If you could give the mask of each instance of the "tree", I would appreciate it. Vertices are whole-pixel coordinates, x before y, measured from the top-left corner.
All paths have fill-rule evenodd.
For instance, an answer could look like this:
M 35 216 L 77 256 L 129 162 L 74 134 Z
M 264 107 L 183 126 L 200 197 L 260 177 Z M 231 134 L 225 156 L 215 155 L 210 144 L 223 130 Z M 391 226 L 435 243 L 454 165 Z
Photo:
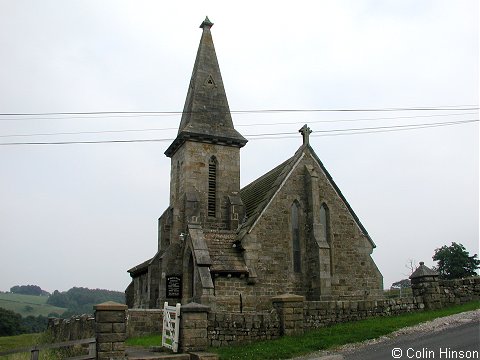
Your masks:
M 33 295 L 38 296 L 42 295 L 46 292 L 36 285 L 17 285 L 10 288 L 10 292 L 12 293 L 28 295 Z
M 405 274 L 403 275 L 410 276 L 416 270 L 418 266 L 417 265 L 416 260 L 412 259 L 409 259 L 407 264 L 404 266 L 409 270 L 409 274 Z
M 480 266 L 480 260 L 477 259 L 477 254 L 475 254 L 472 257 L 462 244 L 458 244 L 453 241 L 451 246 L 447 246 L 445 245 L 440 248 L 436 249 L 432 260 L 438 261 L 438 265 L 434 268 L 439 274 L 442 279 L 452 279 L 469 277 L 478 275 L 476 271 Z
M 0 308 L 0 336 L 6 336 L 17 335 L 23 333 L 22 319 L 21 315 L 14 312 L 6 309 Z
M 402 279 L 402 280 L 395 282 L 391 285 L 391 288 L 400 289 L 410 288 L 411 287 L 411 283 L 409 279 Z
M 94 305 L 108 301 L 113 301 L 121 303 L 125 303 L 125 294 L 121 292 L 97 289 L 91 289 L 79 287 L 74 287 L 65 292 L 60 292 L 56 289 L 48 299 L 46 303 L 52 305 L 69 309 L 62 314 L 62 317 L 69 317 L 73 315 L 85 314 L 92 313 L 93 307 Z

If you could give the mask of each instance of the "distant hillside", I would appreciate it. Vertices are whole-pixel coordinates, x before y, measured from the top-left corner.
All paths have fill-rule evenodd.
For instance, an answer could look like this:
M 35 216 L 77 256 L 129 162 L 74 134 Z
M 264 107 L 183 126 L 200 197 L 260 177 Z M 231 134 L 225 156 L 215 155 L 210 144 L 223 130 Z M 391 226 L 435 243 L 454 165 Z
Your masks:
M 124 304 L 125 302 L 125 294 L 122 292 L 99 289 L 91 289 L 79 287 L 75 287 L 65 292 L 54 291 L 52 295 L 47 299 L 47 304 L 69 309 L 61 316 L 65 317 L 74 315 L 89 314 L 93 313 L 93 306 L 108 301 L 112 301 Z
M 59 307 L 49 304 L 47 304 L 48 296 L 41 296 L 29 295 L 6 293 L 0 293 L 0 307 L 12 311 L 21 315 L 24 317 L 31 316 L 35 317 L 41 315 L 46 317 L 52 314 L 56 314 L 61 315 L 67 311 L 67 308 Z

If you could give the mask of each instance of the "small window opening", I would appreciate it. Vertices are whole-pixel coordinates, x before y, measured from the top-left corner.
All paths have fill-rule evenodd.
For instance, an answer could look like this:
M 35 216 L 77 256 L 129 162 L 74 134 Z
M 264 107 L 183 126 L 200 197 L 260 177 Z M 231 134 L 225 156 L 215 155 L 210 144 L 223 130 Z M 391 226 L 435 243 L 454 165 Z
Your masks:
M 217 160 L 213 155 L 210 159 L 209 163 L 208 186 L 208 217 L 216 217 L 216 190 L 217 168 Z

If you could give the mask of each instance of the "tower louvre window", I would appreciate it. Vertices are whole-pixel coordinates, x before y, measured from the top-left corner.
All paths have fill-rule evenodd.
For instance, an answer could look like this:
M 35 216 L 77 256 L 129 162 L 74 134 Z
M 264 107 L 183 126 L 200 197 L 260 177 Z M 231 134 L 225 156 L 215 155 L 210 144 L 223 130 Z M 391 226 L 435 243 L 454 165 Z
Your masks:
M 212 155 L 209 162 L 208 185 L 208 217 L 216 217 L 216 191 L 217 169 L 217 162 L 216 158 Z

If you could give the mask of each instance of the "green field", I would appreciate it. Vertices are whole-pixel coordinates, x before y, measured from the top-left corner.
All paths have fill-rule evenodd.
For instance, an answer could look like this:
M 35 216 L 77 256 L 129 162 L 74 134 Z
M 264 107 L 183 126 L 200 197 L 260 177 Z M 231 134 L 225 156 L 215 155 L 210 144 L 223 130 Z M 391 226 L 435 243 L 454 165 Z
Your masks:
M 60 314 L 64 313 L 67 309 L 49 305 L 46 302 L 48 298 L 47 296 L 41 296 L 27 295 L 7 293 L 0 293 L 0 307 L 5 309 L 10 310 L 22 315 L 23 317 L 30 316 L 37 316 L 41 315 L 46 316 L 51 313 L 55 313 Z

